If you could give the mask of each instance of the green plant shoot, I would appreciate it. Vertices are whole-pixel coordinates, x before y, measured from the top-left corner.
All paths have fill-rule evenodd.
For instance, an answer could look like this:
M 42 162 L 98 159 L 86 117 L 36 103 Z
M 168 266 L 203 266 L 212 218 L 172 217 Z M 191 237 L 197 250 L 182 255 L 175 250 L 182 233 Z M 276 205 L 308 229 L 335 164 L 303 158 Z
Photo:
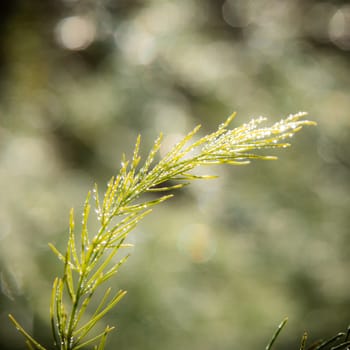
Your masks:
M 172 197 L 172 193 L 166 194 L 189 184 L 192 180 L 213 178 L 213 176 L 196 175 L 191 171 L 200 166 L 223 164 L 243 165 L 249 163 L 251 159 L 271 160 L 277 157 L 260 154 L 261 150 L 289 147 L 288 140 L 304 126 L 316 124 L 311 121 L 303 119 L 306 113 L 297 113 L 267 127 L 261 125 L 266 118 L 260 117 L 233 129 L 229 129 L 229 125 L 235 117 L 234 113 L 214 132 L 201 138 L 196 137 L 200 127 L 196 127 L 178 143 L 157 163 L 155 159 L 161 146 L 162 134 L 157 139 L 145 160 L 142 164 L 139 152 L 141 140 L 140 135 L 137 139 L 131 160 L 123 156 L 119 173 L 111 178 L 104 195 L 100 196 L 97 185 L 87 195 L 82 215 L 82 223 L 77 231 L 75 224 L 75 217 L 73 208 L 70 213 L 68 243 L 64 253 L 50 243 L 51 248 L 63 265 L 63 275 L 55 278 L 52 289 L 50 309 L 50 316 L 53 338 L 52 343 L 54 348 L 61 350 L 76 350 L 88 347 L 98 350 L 104 349 L 107 336 L 114 328 L 107 325 L 101 333 L 95 332 L 95 327 L 120 301 L 126 293 L 124 290 L 114 291 L 110 284 L 112 278 L 127 259 L 128 255 L 117 259 L 116 254 L 128 245 L 124 242 L 128 235 L 143 218 L 150 213 L 153 207 Z M 37 341 L 10 315 L 11 320 L 25 339 L 29 349 L 47 349 Z M 94 207 L 93 214 L 97 216 L 99 226 L 97 232 L 90 232 L 89 221 L 91 205 Z M 150 192 L 160 192 L 159 198 L 152 200 L 143 197 Z M 176 185 L 164 186 L 169 180 Z

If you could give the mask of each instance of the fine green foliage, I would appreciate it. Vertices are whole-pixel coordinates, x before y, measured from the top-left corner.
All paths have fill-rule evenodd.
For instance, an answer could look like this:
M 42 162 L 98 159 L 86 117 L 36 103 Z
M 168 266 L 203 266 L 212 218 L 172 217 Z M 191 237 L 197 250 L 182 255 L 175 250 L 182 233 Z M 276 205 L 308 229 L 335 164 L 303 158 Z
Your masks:
M 266 347 L 265 350 L 271 350 L 272 347 L 280 333 L 285 326 L 288 320 L 288 318 L 285 318 L 280 324 L 275 332 L 272 337 L 270 341 Z
M 324 340 L 319 340 L 315 342 L 311 343 L 311 345 L 307 347 L 306 348 L 306 344 L 308 339 L 308 334 L 305 332 L 302 338 L 299 350 L 336 350 L 349 349 L 350 345 L 350 325 L 345 332 L 340 332 L 328 339 Z
M 350 346 L 350 325 L 345 332 L 340 332 L 328 339 L 324 340 L 320 340 L 313 342 L 308 346 L 307 346 L 308 335 L 305 331 L 300 342 L 299 350 L 341 350 L 343 349 L 348 350 Z M 280 324 L 271 339 L 269 343 L 264 350 L 271 350 L 271 349 L 280 333 L 285 326 L 289 318 L 285 318 Z
M 50 309 L 50 315 L 54 348 L 62 350 L 76 350 L 89 346 L 99 350 L 104 349 L 107 336 L 114 328 L 107 325 L 101 333 L 97 332 L 95 327 L 108 312 L 116 306 L 126 293 L 124 290 L 114 291 L 108 284 L 129 256 L 115 257 L 124 248 L 129 246 L 124 242 L 128 235 L 143 218 L 150 213 L 153 207 L 172 197 L 174 194 L 164 194 L 153 200 L 143 199 L 143 195 L 152 192 L 169 192 L 185 186 L 192 180 L 213 178 L 213 176 L 194 175 L 191 171 L 198 166 L 217 164 L 232 164 L 237 165 L 248 164 L 251 159 L 271 160 L 277 157 L 258 154 L 261 149 L 285 148 L 291 145 L 286 141 L 304 126 L 316 123 L 302 119 L 306 114 L 300 113 L 290 116 L 268 127 L 260 127 L 265 118 L 260 117 L 234 129 L 227 129 L 236 114 L 231 115 L 216 131 L 206 136 L 196 139 L 199 127 L 195 128 L 168 152 L 165 157 L 156 163 L 155 158 L 161 146 L 162 134 L 158 137 L 142 166 L 139 153 L 141 140 L 140 135 L 137 139 L 133 154 L 130 162 L 123 156 L 119 173 L 111 178 L 103 198 L 99 196 L 97 184 L 92 191 L 93 201 L 89 191 L 84 206 L 81 226 L 78 231 L 75 226 L 75 216 L 72 208 L 70 214 L 68 242 L 65 252 L 61 253 L 54 245 L 50 244 L 52 250 L 63 264 L 63 276 L 55 278 L 52 289 Z M 25 338 L 29 349 L 45 349 L 23 329 L 17 321 L 10 315 L 12 321 Z M 89 219 L 92 200 L 98 223 L 97 232 L 90 233 Z M 286 321 L 283 321 L 267 348 L 269 350 Z M 163 185 L 168 181 L 176 184 L 167 186 Z

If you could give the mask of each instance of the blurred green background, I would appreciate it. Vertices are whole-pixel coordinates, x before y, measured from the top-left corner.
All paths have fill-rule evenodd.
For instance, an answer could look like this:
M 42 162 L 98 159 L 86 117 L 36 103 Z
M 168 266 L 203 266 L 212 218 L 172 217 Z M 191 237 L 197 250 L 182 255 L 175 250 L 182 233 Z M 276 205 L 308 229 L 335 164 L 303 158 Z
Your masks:
M 263 349 L 280 321 L 289 315 L 289 323 L 279 340 L 279 349 L 296 349 L 304 330 L 309 330 L 312 339 L 330 336 L 345 328 L 350 321 L 350 234 L 350 137 L 350 6 L 348 1 L 312 0 L 80 0 L 13 0 L 1 2 L 0 17 L 0 349 L 24 349 L 22 338 L 9 323 L 7 314 L 12 313 L 30 331 L 44 341 L 49 336 L 48 311 L 50 289 L 54 276 L 62 270 L 46 244 L 51 241 L 63 250 L 67 236 L 68 210 L 73 205 L 78 213 L 94 180 L 103 186 L 118 167 L 122 153 L 130 154 L 138 132 L 143 136 L 143 153 L 147 151 L 160 131 L 164 131 L 166 147 L 199 123 L 203 125 L 202 134 L 212 131 L 234 110 L 239 112 L 233 125 L 238 125 L 253 117 L 264 115 L 274 121 L 299 110 L 308 111 L 319 127 L 305 129 L 292 140 L 293 148 L 278 153 L 278 162 L 255 162 L 247 167 L 220 167 L 209 169 L 209 173 L 221 175 L 219 179 L 194 184 L 160 207 L 137 228 L 130 238 L 135 245 L 130 258 L 115 281 L 116 288 L 128 289 L 128 294 L 107 321 L 118 326 L 109 339 L 109 349 L 141 350 L 174 349 Z

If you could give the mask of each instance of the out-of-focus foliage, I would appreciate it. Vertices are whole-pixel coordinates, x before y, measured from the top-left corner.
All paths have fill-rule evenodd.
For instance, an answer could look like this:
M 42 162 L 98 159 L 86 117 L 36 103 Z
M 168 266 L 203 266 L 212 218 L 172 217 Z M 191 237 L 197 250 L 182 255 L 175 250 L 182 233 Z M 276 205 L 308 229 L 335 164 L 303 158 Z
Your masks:
M 346 1 L 215 0 L 137 0 L 63 1 L 18 0 L 1 2 L 0 39 L 0 280 L 0 331 L 1 349 L 21 348 L 22 340 L 8 322 L 7 313 L 13 313 L 44 342 L 49 329 L 46 323 L 52 278 L 58 271 L 46 242 L 53 241 L 58 248 L 66 243 L 69 207 L 79 205 L 94 178 L 103 185 L 115 169 L 122 152 L 130 153 L 138 133 L 143 133 L 146 150 L 161 129 L 168 137 L 163 141 L 170 146 L 198 122 L 210 130 L 234 109 L 238 111 L 241 119 L 262 114 L 274 118 L 300 110 L 307 110 L 320 126 L 298 137 L 295 147 L 276 163 L 258 163 L 248 168 L 220 169 L 221 178 L 214 182 L 200 184 L 157 211 L 157 219 L 147 219 L 132 238 L 138 242 L 132 257 L 121 271 L 118 287 L 130 291 L 111 321 L 119 327 L 110 348 L 129 349 L 203 349 L 262 348 L 280 319 L 288 314 L 289 324 L 280 337 L 278 346 L 295 349 L 305 328 L 316 338 L 331 336 L 349 323 L 349 235 L 350 105 L 349 90 L 350 8 Z

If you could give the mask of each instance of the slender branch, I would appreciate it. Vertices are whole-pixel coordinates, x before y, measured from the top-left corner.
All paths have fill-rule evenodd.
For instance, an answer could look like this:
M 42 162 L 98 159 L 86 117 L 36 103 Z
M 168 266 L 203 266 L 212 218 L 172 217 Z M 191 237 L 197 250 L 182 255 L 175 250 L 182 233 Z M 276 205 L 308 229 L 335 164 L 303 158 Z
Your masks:
M 155 158 L 161 146 L 162 134 L 157 138 L 144 163 L 140 165 L 141 158 L 139 154 L 142 137 L 137 138 L 132 157 L 129 162 L 123 155 L 119 173 L 111 178 L 101 201 L 96 184 L 92 192 L 97 219 L 100 224 L 98 232 L 91 236 L 89 231 L 90 199 L 90 191 L 84 205 L 82 223 L 79 234 L 76 233 L 73 210 L 70 214 L 69 235 L 65 254 L 60 253 L 51 243 L 50 247 L 64 265 L 62 278 L 55 278 L 52 290 L 50 309 L 50 317 L 55 346 L 59 350 L 74 350 L 99 342 L 97 349 L 103 349 L 107 335 L 113 328 L 107 327 L 103 333 L 90 337 L 90 332 L 106 313 L 116 306 L 125 294 L 124 290 L 116 292 L 111 299 L 111 288 L 108 287 L 94 312 L 91 302 L 102 285 L 113 277 L 126 260 L 126 257 L 116 261 L 115 256 L 126 246 L 124 242 L 130 231 L 156 206 L 174 195 L 161 195 L 154 200 L 144 200 L 142 196 L 149 192 L 158 192 L 174 191 L 186 185 L 193 180 L 213 178 L 205 175 L 198 176 L 192 173 L 195 168 L 205 165 L 225 164 L 244 165 L 254 159 L 267 160 L 276 159 L 276 157 L 260 154 L 261 150 L 290 147 L 287 141 L 304 126 L 316 124 L 314 122 L 302 119 L 307 114 L 299 113 L 290 116 L 268 127 L 259 127 L 266 119 L 260 117 L 234 129 L 227 129 L 236 115 L 233 114 L 212 133 L 193 141 L 199 130 L 199 125 L 189 133 L 166 154 L 163 159 L 155 163 Z M 26 333 L 11 316 L 11 320 L 34 348 L 44 350 L 44 348 Z M 287 320 L 284 320 L 266 349 L 269 350 Z M 84 315 L 88 307 L 92 315 L 88 321 L 84 321 Z M 168 181 L 180 182 L 170 186 L 163 185 Z

